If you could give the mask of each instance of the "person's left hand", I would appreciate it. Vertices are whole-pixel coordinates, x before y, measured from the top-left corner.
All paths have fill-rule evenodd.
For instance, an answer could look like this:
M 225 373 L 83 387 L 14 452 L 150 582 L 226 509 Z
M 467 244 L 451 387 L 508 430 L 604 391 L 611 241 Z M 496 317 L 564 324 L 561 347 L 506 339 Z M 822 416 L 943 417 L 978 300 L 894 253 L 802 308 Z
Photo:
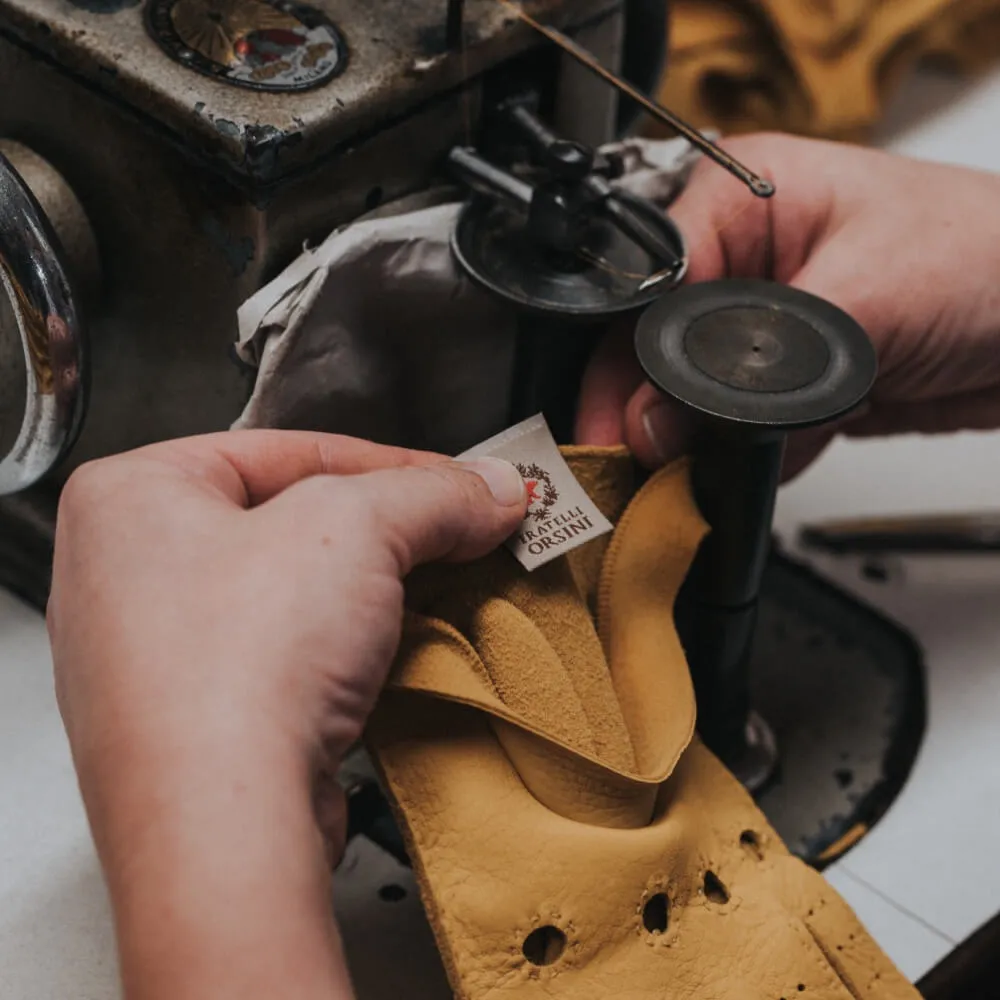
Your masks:
M 323 839 L 343 840 L 343 804 L 330 779 L 343 754 L 359 736 L 383 683 L 401 633 L 403 578 L 418 562 L 483 556 L 516 529 L 525 512 L 524 486 L 515 468 L 494 458 L 468 463 L 326 435 L 251 431 L 169 442 L 84 466 L 70 477 L 60 502 L 49 618 L 58 694 L 83 796 L 115 910 L 126 1000 L 331 996 L 349 992 L 332 922 Z

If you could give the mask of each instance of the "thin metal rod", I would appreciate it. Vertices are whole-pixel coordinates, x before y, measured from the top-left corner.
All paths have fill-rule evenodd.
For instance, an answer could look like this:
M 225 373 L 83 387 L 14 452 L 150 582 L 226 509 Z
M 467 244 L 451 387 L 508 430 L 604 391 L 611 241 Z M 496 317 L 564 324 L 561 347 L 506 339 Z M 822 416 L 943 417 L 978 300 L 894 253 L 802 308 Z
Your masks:
M 625 81 L 621 79 L 601 65 L 592 54 L 560 31 L 540 23 L 525 12 L 512 0 L 497 0 L 504 6 L 512 10 L 526 24 L 552 41 L 584 66 L 639 104 L 649 113 L 675 130 L 710 158 L 744 183 L 755 196 L 766 198 L 776 193 L 773 183 L 753 172 L 704 136 L 696 129 Z
M 480 157 L 473 150 L 456 147 L 449 154 L 448 161 L 454 172 L 475 191 L 493 197 L 501 197 L 523 210 L 530 208 L 534 195 L 534 189 L 531 185 Z

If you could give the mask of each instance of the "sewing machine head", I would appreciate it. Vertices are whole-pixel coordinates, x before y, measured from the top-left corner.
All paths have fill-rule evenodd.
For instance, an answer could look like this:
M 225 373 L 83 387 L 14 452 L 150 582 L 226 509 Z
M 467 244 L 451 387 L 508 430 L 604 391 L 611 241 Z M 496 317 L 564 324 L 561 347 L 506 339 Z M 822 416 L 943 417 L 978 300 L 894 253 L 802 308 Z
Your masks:
M 0 376 L 4 408 L 0 415 L 0 517 L 19 526 L 1 563 L 5 581 L 37 601 L 48 586 L 45 565 L 59 484 L 83 461 L 158 440 L 225 428 L 239 415 L 251 388 L 247 373 L 231 360 L 237 307 L 310 242 L 367 212 L 439 181 L 448 150 L 477 136 L 484 112 L 513 92 L 532 95 L 545 116 L 566 135 L 593 144 L 609 139 L 625 121 L 614 92 L 526 26 L 500 0 L 405 0 L 368 4 L 321 0 L 313 5 L 269 0 L 0 0 Z M 566 31 L 615 71 L 627 57 L 636 82 L 653 85 L 665 45 L 665 10 L 646 0 L 538 0 L 525 8 Z

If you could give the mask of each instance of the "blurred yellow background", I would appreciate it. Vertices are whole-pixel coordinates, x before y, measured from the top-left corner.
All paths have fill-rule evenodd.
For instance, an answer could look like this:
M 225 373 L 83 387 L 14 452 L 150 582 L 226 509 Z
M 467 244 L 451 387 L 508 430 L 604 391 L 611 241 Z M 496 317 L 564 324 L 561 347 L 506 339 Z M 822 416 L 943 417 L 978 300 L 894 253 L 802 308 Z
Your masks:
M 1000 0 L 730 0 L 670 0 L 670 55 L 658 97 L 666 106 L 699 128 L 717 128 L 727 135 L 769 128 L 811 136 L 863 142 L 900 83 L 919 65 L 932 65 L 963 74 L 976 74 L 1000 61 Z M 646 134 L 669 136 L 670 132 L 651 123 Z

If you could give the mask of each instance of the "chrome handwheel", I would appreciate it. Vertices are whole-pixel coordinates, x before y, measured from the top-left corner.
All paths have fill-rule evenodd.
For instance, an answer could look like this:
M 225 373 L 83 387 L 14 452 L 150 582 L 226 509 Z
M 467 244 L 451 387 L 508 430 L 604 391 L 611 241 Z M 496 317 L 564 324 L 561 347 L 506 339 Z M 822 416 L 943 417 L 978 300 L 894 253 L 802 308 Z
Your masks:
M 67 256 L 49 214 L 32 191 L 44 189 L 80 236 L 81 224 L 92 249 L 92 238 L 78 203 L 61 178 L 45 161 L 16 143 L 0 142 L 0 414 L 0 494 L 16 493 L 38 482 L 58 464 L 75 442 L 85 413 L 87 364 L 84 333 L 66 262 Z M 37 183 L 30 187 L 21 171 L 27 167 Z

